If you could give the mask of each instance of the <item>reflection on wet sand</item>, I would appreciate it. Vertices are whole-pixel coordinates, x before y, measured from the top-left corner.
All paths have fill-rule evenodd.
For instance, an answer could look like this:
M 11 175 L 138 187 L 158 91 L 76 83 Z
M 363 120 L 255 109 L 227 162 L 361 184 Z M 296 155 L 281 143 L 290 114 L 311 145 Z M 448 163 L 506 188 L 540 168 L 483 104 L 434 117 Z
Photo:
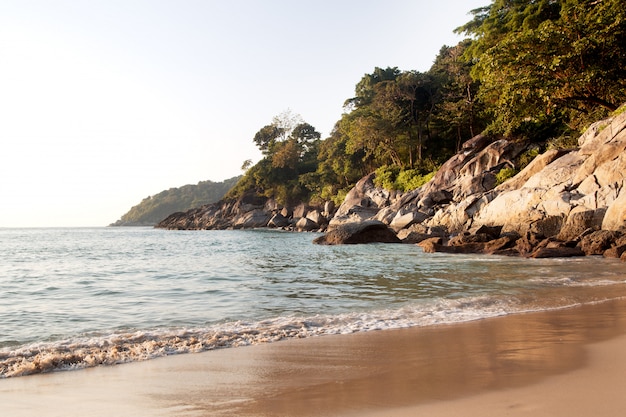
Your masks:
M 405 406 L 457 398 L 482 391 L 507 388 L 529 384 L 548 376 L 564 373 L 585 365 L 585 344 L 601 341 L 626 332 L 626 318 L 622 302 L 611 302 L 605 304 L 545 313 L 535 313 L 434 328 L 412 329 L 337 337 L 277 345 L 262 355 L 267 374 L 261 375 L 252 385 L 267 387 L 267 392 L 240 410 L 243 415 L 283 416 L 288 415 L 306 416 L 335 415 L 371 409 Z
M 146 362 L 77 371 L 0 380 L 0 400 L 7 415 L 18 417 L 60 416 L 64 417 L 126 415 L 142 417 L 168 416 L 193 417 L 226 416 L 347 416 L 422 404 L 449 404 L 455 399 L 540 383 L 547 378 L 584 368 L 588 360 L 588 344 L 603 341 L 626 334 L 626 301 L 612 301 L 600 304 L 549 312 L 524 314 L 455 325 L 321 337 L 169 357 Z

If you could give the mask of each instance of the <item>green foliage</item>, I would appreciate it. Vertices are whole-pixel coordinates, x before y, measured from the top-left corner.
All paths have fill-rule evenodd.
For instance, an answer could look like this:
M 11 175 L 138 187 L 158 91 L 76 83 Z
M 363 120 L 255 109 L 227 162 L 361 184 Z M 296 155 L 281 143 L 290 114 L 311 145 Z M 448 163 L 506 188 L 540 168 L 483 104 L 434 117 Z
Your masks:
M 521 154 L 518 158 L 518 162 L 517 166 L 519 171 L 520 171 L 530 164 L 540 153 L 540 149 L 536 147 L 534 147 L 527 150 Z
M 546 149 L 573 149 L 578 147 L 578 140 L 577 136 L 567 135 L 563 135 L 558 137 L 550 139 L 546 142 Z
M 293 115 L 290 111 L 286 111 L 274 118 L 271 124 L 265 126 L 256 133 L 253 139 L 265 157 L 255 165 L 248 168 L 244 177 L 225 197 L 230 198 L 237 198 L 249 190 L 253 190 L 262 195 L 275 199 L 282 204 L 290 204 L 309 199 L 316 191 L 315 179 L 312 175 L 319 168 L 317 159 L 320 146 L 320 133 L 311 125 L 303 121 L 299 115 Z
M 426 172 L 422 169 L 406 169 L 404 170 L 397 166 L 390 166 L 386 165 L 377 169 L 375 172 L 374 184 L 379 187 L 389 190 L 396 190 L 404 192 L 413 190 L 420 187 L 432 179 L 436 172 L 437 171 Z
M 572 128 L 577 128 L 606 115 L 626 99 L 626 10 L 622 0 L 591 1 L 587 0 L 494 0 L 491 5 L 474 11 L 474 20 L 458 30 L 472 35 L 476 38 L 468 52 L 476 62 L 471 74 L 481 82 L 480 99 L 490 108 L 492 131 L 511 135 L 526 121 L 538 120 L 554 114 Z
M 422 186 L 432 179 L 436 173 L 436 171 L 434 171 L 424 174 L 419 170 L 415 169 L 401 171 L 396 181 L 399 190 L 404 191 L 410 191 L 418 188 Z
M 345 137 L 347 150 L 364 152 L 363 162 L 372 170 L 381 165 L 396 165 L 402 167 L 413 167 L 425 156 L 424 152 L 430 142 L 434 140 L 431 129 L 432 120 L 436 109 L 436 103 L 440 96 L 441 88 L 438 78 L 428 73 L 422 73 L 415 71 L 401 71 L 396 68 L 375 68 L 374 73 L 365 75 L 357 85 L 355 90 L 356 96 L 346 101 L 346 111 L 338 125 L 339 133 Z
M 497 186 L 503 183 L 507 180 L 515 176 L 519 171 L 514 168 L 508 167 L 500 170 L 496 175 L 496 186 Z
M 379 187 L 389 190 L 397 190 L 396 180 L 401 168 L 397 166 L 392 166 L 384 165 L 377 169 L 376 169 L 375 173 L 374 184 Z
M 377 67 L 369 74 L 365 74 L 355 85 L 354 96 L 345 101 L 344 112 L 328 138 L 322 140 L 313 127 L 288 111 L 277 116 L 252 138 L 265 157 L 257 164 L 248 168 L 245 176 L 228 195 L 235 196 L 249 190 L 286 202 L 335 200 L 339 204 L 347 191 L 364 175 L 375 172 L 377 184 L 388 189 L 407 191 L 422 186 L 442 162 L 461 149 L 462 143 L 479 133 L 507 136 L 531 147 L 516 160 L 516 167 L 521 170 L 545 148 L 568 148 L 577 146 L 576 138 L 583 127 L 614 112 L 626 98 L 626 9 L 621 0 L 491 0 L 489 5 L 471 11 L 473 19 L 456 31 L 471 36 L 454 46 L 443 46 L 428 72 L 404 71 L 394 67 Z M 499 184 L 516 173 L 514 169 L 503 169 L 497 174 Z
M 617 116 L 625 112 L 626 112 L 626 105 L 623 105 L 621 106 L 610 115 L 612 116 Z
M 112 226 L 153 226 L 174 212 L 184 211 L 207 204 L 217 202 L 238 182 L 241 177 L 233 177 L 222 182 L 202 181 L 195 185 L 188 185 L 163 191 L 155 195 L 145 198 L 138 205 L 134 206 L 125 214 Z

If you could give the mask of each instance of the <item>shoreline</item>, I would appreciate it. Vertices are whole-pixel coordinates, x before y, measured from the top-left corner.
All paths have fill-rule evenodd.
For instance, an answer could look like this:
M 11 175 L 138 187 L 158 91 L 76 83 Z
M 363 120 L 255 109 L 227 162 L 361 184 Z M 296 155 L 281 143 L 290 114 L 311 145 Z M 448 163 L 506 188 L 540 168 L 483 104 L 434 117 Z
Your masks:
M 55 416 L 108 416 L 114 412 L 123 415 L 197 417 L 230 415 L 249 416 L 403 416 L 415 415 L 442 416 L 463 415 L 566 416 L 577 410 L 587 410 L 582 415 L 622 416 L 626 403 L 621 392 L 626 384 L 626 300 L 622 299 L 554 311 L 518 314 L 458 324 L 318 337 L 166 357 L 142 362 L 0 380 L 0 399 L 6 412 L 14 417 Z

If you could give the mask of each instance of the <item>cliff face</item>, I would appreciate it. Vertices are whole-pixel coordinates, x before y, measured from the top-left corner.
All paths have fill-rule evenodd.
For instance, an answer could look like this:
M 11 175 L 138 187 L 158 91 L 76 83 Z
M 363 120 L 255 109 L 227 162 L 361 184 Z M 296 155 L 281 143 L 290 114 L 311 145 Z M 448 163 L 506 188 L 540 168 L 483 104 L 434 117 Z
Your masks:
M 515 253 L 525 254 L 542 246 L 550 246 L 555 249 L 570 248 L 569 255 L 591 252 L 581 247 L 583 239 L 596 231 L 610 231 L 613 237 L 609 247 L 614 247 L 626 224 L 626 110 L 611 118 L 595 123 L 579 139 L 579 148 L 571 150 L 550 150 L 536 157 L 523 171 L 497 187 L 496 176 L 501 169 L 514 166 L 512 162 L 523 150 L 523 146 L 504 139 L 492 141 L 480 135 L 465 143 L 462 150 L 443 165 L 431 181 L 419 189 L 403 194 L 388 191 L 374 186 L 374 174 L 364 177 L 347 196 L 342 205 L 335 211 L 331 205 L 321 208 L 300 206 L 294 209 L 281 208 L 272 200 L 255 196 L 245 196 L 237 201 L 216 203 L 183 213 L 174 213 L 156 227 L 184 229 L 267 227 L 284 227 L 300 230 L 322 230 L 338 228 L 350 223 L 376 220 L 387 225 L 408 243 L 435 237 L 443 240 L 430 245 L 430 250 L 473 243 L 475 251 L 506 252 L 515 247 Z M 488 249 L 476 244 L 504 238 L 499 244 L 491 244 Z M 472 247 L 467 247 L 453 251 L 472 251 Z M 465 239 L 451 236 L 475 236 Z

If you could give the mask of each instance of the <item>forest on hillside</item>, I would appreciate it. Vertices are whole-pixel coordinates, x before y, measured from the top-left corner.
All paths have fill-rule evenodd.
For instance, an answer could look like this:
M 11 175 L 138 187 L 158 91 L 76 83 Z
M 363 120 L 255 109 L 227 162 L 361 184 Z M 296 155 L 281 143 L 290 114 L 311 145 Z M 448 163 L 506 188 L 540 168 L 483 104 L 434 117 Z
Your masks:
M 253 140 L 264 156 L 257 164 L 244 163 L 245 175 L 226 196 L 233 199 L 249 191 L 273 198 L 283 204 L 293 204 L 304 201 L 314 203 L 329 200 L 341 201 L 349 189 L 362 177 L 375 171 L 380 186 L 403 191 L 417 188 L 429 179 L 440 164 L 460 149 L 463 142 L 481 133 L 495 139 L 504 137 L 525 143 L 529 149 L 515 165 L 519 169 L 541 151 L 550 147 L 573 147 L 578 134 L 594 121 L 609 115 L 626 100 L 626 10 L 622 0 L 492 0 L 490 4 L 471 11 L 471 19 L 455 31 L 467 37 L 455 46 L 442 46 L 429 71 L 400 70 L 396 67 L 376 68 L 356 83 L 354 96 L 346 99 L 343 113 L 328 138 L 322 139 L 320 133 L 296 114 L 288 112 L 278 115 L 256 133 Z
M 207 204 L 217 202 L 238 182 L 241 177 L 237 176 L 220 182 L 206 181 L 202 181 L 197 184 L 190 184 L 180 187 L 167 189 L 155 195 L 144 198 L 140 203 L 133 207 L 116 222 L 110 226 L 153 226 L 174 212 L 184 211 Z

